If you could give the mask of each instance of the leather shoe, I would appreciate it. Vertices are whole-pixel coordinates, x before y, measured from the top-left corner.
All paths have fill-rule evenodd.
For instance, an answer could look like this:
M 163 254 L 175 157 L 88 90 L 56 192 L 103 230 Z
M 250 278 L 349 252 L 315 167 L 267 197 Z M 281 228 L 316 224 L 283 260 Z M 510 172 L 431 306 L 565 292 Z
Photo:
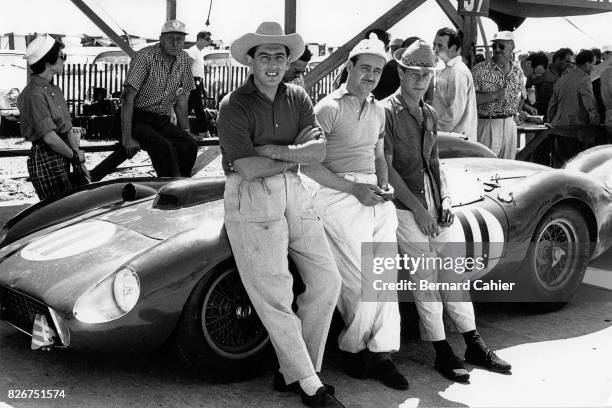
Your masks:
M 313 407 L 345 407 L 334 395 L 328 386 L 324 385 L 325 386 L 319 388 L 314 396 L 309 396 L 302 391 L 301 390 L 302 401 L 306 406 Z
M 397 368 L 391 359 L 385 359 L 379 362 L 373 362 L 371 368 L 371 377 L 377 379 L 387 386 L 399 390 L 406 390 L 409 388 L 409 384 L 406 378 Z
M 356 353 L 345 353 L 348 355 L 347 358 L 344 369 L 345 369 L 345 373 L 351 377 L 358 379 L 366 379 L 370 377 L 370 373 L 373 355 L 374 354 L 367 349 L 366 349 Z
M 465 357 L 465 361 L 470 364 L 481 366 L 491 371 L 501 373 L 510 373 L 511 365 L 507 362 L 497 356 L 490 348 L 470 345 L 466 348 Z
M 283 375 L 279 371 L 275 371 L 273 379 L 273 390 L 280 392 L 290 392 L 299 393 L 301 389 L 300 390 L 299 382 L 294 382 L 286 385 Z
M 439 372 L 446 378 L 452 381 L 462 383 L 467 383 L 470 376 L 465 367 L 458 357 L 452 353 L 451 355 L 443 357 L 437 354 L 435 361 L 434 368 Z
M 301 389 L 297 381 L 286 385 L 284 377 L 281 372 L 277 370 L 274 374 L 273 381 L 273 390 L 280 392 L 290 392 L 298 394 L 300 393 Z M 335 388 L 331 385 L 324 383 L 330 393 L 333 394 L 335 393 Z M 316 374 L 319 375 L 319 373 Z

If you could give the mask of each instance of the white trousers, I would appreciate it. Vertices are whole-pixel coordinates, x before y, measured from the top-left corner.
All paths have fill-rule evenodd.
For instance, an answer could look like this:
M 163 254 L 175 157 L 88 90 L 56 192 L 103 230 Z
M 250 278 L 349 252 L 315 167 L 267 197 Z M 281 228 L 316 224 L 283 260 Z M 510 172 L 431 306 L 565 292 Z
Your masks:
M 439 272 L 434 266 L 433 268 L 419 268 L 410 276 L 412 281 L 416 283 L 416 290 L 413 291 L 415 302 L 420 319 L 420 330 L 422 339 L 426 341 L 440 341 L 446 338 L 443 319 L 443 313 L 445 310 L 451 321 L 462 334 L 467 331 L 476 330 L 473 303 L 466 301 L 454 301 L 460 298 L 469 297 L 469 293 L 448 293 L 441 291 L 419 289 L 420 281 L 438 282 Z M 412 212 L 407 210 L 397 210 L 399 224 L 397 232 L 397 238 L 400 253 L 417 258 L 422 256 L 427 257 L 437 257 L 439 249 L 447 242 L 446 233 L 450 228 L 440 228 L 440 235 L 434 238 L 429 237 L 421 231 Z M 458 282 L 462 280 L 460 275 L 450 274 L 445 274 L 443 282 Z
M 478 141 L 491 149 L 499 158 L 508 159 L 515 159 L 517 148 L 517 128 L 513 117 L 502 119 L 488 119 L 478 118 L 477 135 Z
M 400 318 L 396 295 L 390 298 L 388 293 L 380 293 L 379 298 L 362 300 L 362 284 L 372 288 L 373 274 L 362 272 L 361 259 L 379 256 L 389 256 L 390 252 L 397 253 L 396 233 L 397 227 L 397 219 L 395 207 L 392 202 L 385 202 L 372 207 L 365 206 L 353 195 L 320 186 L 315 193 L 313 201 L 315 209 L 321 218 L 339 271 L 342 278 L 342 285 L 338 307 L 346 326 L 339 337 L 339 348 L 344 351 L 355 353 L 367 349 L 373 352 L 393 352 L 398 350 L 400 345 Z M 377 185 L 376 175 L 349 173 L 342 176 L 350 181 Z M 397 277 L 397 270 L 393 269 L 390 273 Z M 361 251 L 372 251 L 368 255 Z

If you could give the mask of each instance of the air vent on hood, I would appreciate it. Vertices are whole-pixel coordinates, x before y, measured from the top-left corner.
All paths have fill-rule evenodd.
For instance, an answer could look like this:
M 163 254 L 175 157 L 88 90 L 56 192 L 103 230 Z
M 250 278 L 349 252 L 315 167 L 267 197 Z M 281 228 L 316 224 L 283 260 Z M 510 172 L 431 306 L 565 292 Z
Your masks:
M 213 178 L 207 177 L 208 178 L 184 179 L 170 182 L 161 188 L 158 193 L 153 204 L 153 208 L 168 210 L 187 207 L 211 201 L 222 199 L 224 190 L 225 177 L 217 177 Z

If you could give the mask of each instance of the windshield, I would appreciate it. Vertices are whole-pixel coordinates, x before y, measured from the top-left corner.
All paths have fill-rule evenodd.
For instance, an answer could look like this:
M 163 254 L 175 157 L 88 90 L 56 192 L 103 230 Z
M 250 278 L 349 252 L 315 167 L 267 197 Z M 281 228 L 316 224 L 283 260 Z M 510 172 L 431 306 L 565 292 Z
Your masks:
M 26 68 L 26 61 L 21 54 L 0 54 L 0 66 L 5 65 L 12 65 L 21 68 Z

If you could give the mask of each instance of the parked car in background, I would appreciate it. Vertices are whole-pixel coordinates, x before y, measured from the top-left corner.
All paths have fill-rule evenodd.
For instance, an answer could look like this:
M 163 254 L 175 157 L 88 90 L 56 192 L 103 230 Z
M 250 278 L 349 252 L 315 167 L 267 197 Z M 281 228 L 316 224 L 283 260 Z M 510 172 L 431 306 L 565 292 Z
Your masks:
M 18 127 L 19 111 L 17 107 L 17 99 L 20 93 L 24 88 L 27 82 L 27 67 L 25 59 L 23 59 L 24 52 L 16 50 L 0 50 L 0 134 L 9 133 L 18 133 Z

